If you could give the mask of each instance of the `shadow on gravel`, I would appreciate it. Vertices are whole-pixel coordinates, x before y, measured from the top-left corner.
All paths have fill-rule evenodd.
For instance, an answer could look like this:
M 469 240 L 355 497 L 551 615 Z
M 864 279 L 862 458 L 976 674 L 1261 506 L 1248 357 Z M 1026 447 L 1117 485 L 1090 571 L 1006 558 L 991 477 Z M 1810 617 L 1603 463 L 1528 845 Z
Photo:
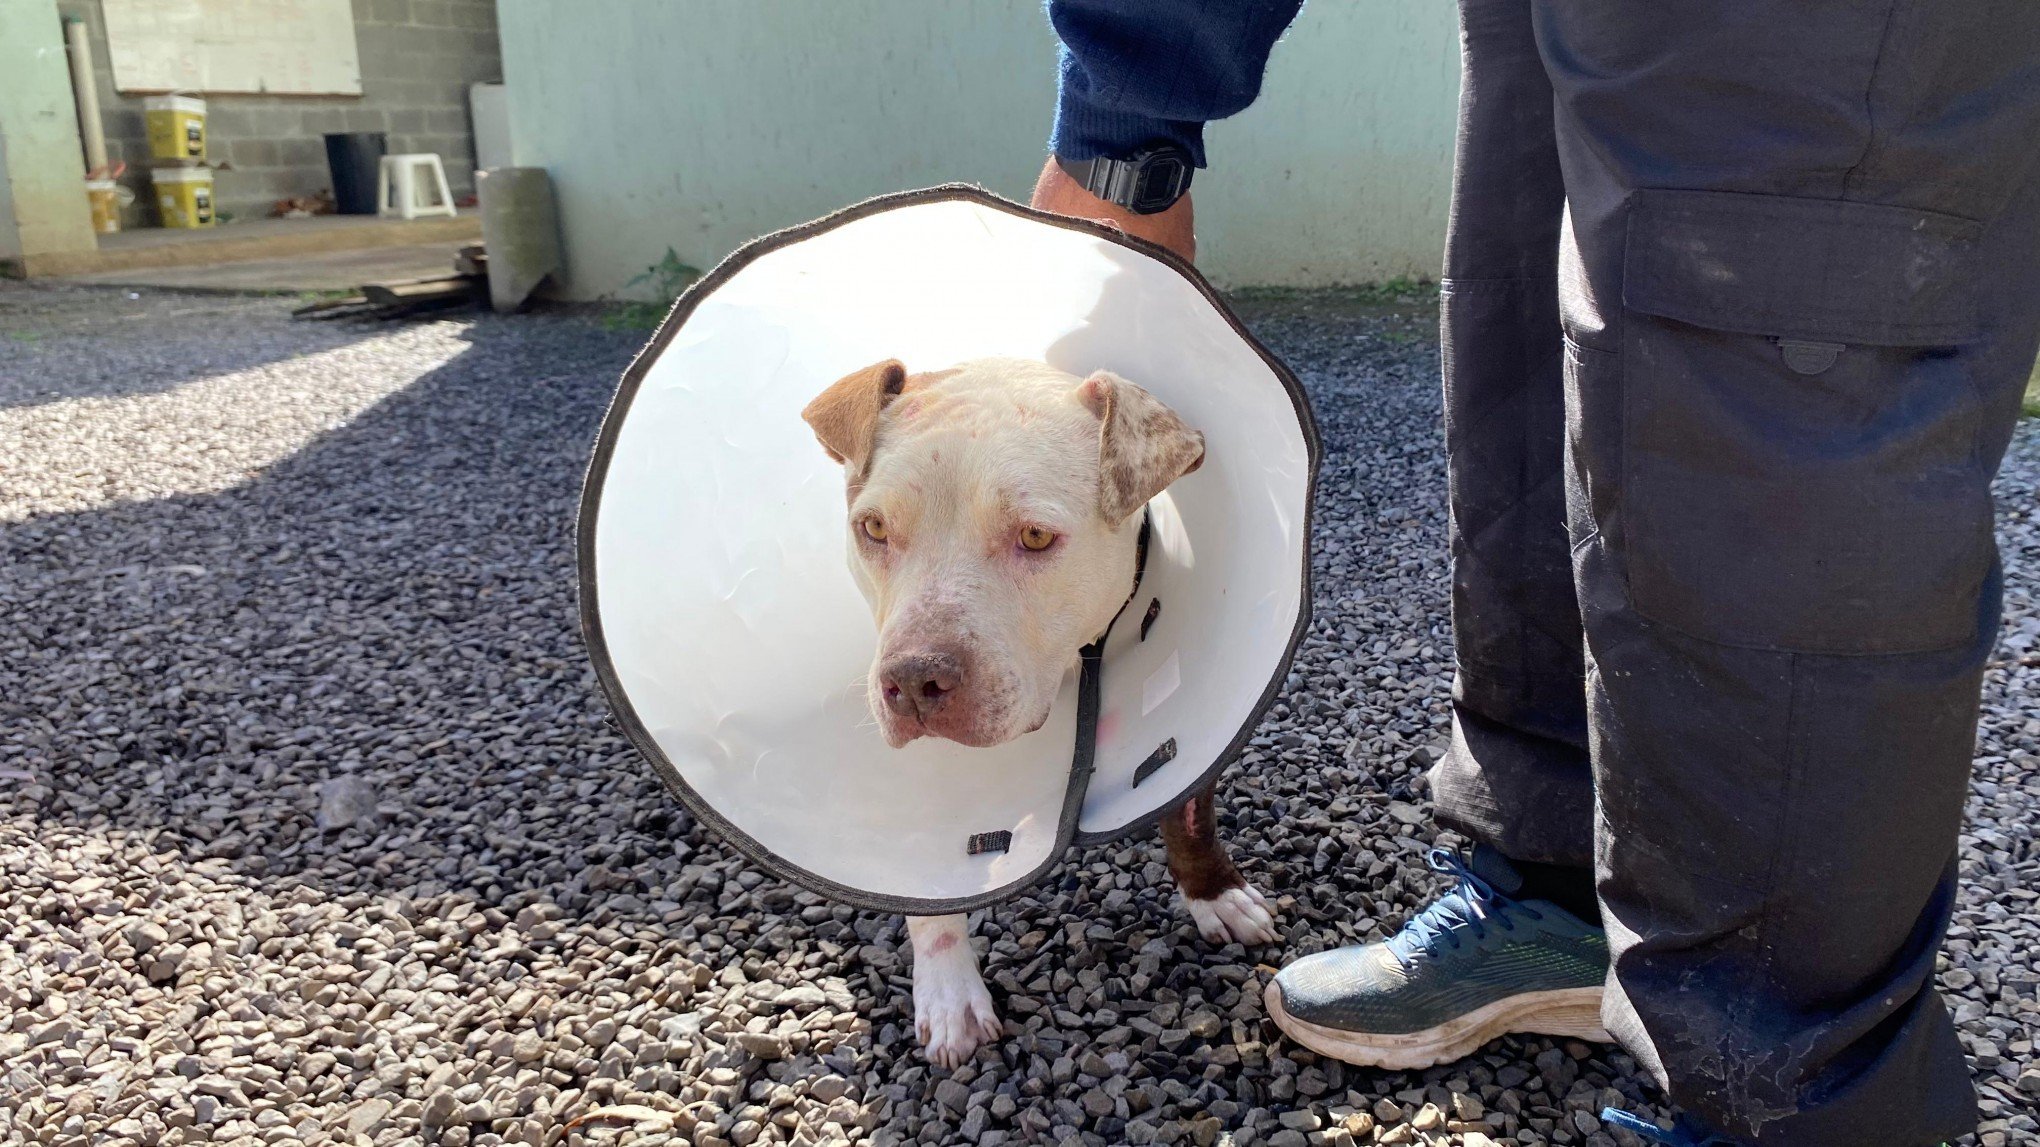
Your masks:
M 300 300 L 286 296 L 215 295 L 115 287 L 12 283 L 0 278 L 0 410 L 80 399 L 120 398 L 168 392 L 190 382 L 347 345 L 388 330 L 387 326 L 341 322 L 289 324 L 287 314 Z M 152 345 L 138 354 L 130 342 L 109 350 L 106 332 L 145 323 L 152 329 Z M 221 337 L 222 326 L 231 327 L 231 337 Z
M 36 816 L 145 834 L 191 859 L 216 858 L 268 883 L 302 880 L 337 893 L 461 894 L 489 904 L 536 891 L 571 911 L 597 892 L 670 904 L 686 890 L 661 888 L 645 865 L 700 846 L 688 819 L 612 726 L 583 654 L 576 615 L 572 527 L 582 472 L 613 384 L 645 336 L 608 331 L 582 316 L 475 321 L 467 350 L 244 484 L 216 493 L 175 496 L 0 524 L 0 767 L 48 788 Z M 331 345 L 329 329 L 277 321 L 275 301 L 156 294 L 149 305 L 211 308 L 192 336 L 222 343 L 221 362 L 310 354 Z M 114 376 L 145 377 L 149 354 L 125 343 L 108 356 Z M 66 398 L 98 384 L 67 361 L 58 380 Z M 35 320 L 60 327 L 73 303 L 65 296 Z M 796 894 L 771 880 L 759 894 L 784 909 Z M 219 331 L 246 313 L 248 349 Z M 1289 307 L 1255 307 L 1279 325 Z
M 603 407 L 636 342 L 581 324 L 484 320 L 470 328 L 470 349 L 247 483 L 216 494 L 170 497 L 0 526 L 0 661 L 0 768 L 28 772 L 51 788 L 40 816 L 155 835 L 156 847 L 219 859 L 270 882 L 298 877 L 340 893 L 461 891 L 493 902 L 515 887 L 548 886 L 568 901 L 603 860 L 624 867 L 670 827 L 660 802 L 633 800 L 652 781 L 606 724 L 576 634 L 571 529 L 579 477 Z M 286 329 L 272 353 L 324 349 L 325 337 Z M 321 785 L 339 801 L 328 812 L 355 825 L 320 827 Z M 613 809 L 635 807 L 639 825 L 615 824 Z
M 310 884 L 332 895 L 466 896 L 485 904 L 547 900 L 573 913 L 589 903 L 691 926 L 711 953 L 724 943 L 716 931 L 772 930 L 815 899 L 741 868 L 741 882 L 683 862 L 706 841 L 612 726 L 582 652 L 576 615 L 572 525 L 585 461 L 615 381 L 644 336 L 607 331 L 579 316 L 475 321 L 467 350 L 244 484 L 217 493 L 175 496 L 0 524 L 0 771 L 28 780 L 31 818 L 145 835 L 189 860 L 216 859 L 263 885 Z M 260 310 L 253 350 L 223 349 L 222 362 L 314 353 L 331 337 Z M 237 301 L 156 295 L 225 310 L 193 335 L 217 340 Z M 1154 930 L 1177 927 L 1166 885 L 1147 890 Z M 1076 859 L 1040 895 L 1061 906 L 1078 883 Z M 701 920 L 679 903 L 704 894 L 720 901 L 719 921 Z M 146 374 L 147 351 L 110 363 L 122 377 Z M 853 944 L 871 936 L 857 936 L 826 926 L 823 937 Z
M 582 472 L 614 383 L 642 340 L 574 317 L 475 321 L 459 355 L 241 486 L 0 524 L 0 829 L 25 831 L 32 866 L 43 849 L 156 856 L 162 883 L 137 910 L 180 936 L 214 934 L 218 914 L 323 911 L 326 925 L 390 939 L 385 921 L 430 917 L 473 925 L 426 954 L 488 1001 L 525 986 L 566 1001 L 583 982 L 630 984 L 699 1073 L 757 1072 L 766 1058 L 783 1074 L 820 1076 L 868 1068 L 871 1051 L 755 1032 L 703 1046 L 694 1033 L 719 1021 L 693 995 L 754 987 L 830 1022 L 831 1038 L 913 1054 L 904 967 L 844 957 L 866 943 L 898 944 L 898 921 L 854 914 L 767 879 L 702 835 L 611 724 L 579 642 L 572 535 Z M 396 1045 L 473 1071 L 474 1030 L 564 1031 L 501 1002 L 443 1009 Z M 833 971 L 823 961 L 861 964 L 854 996 L 831 976 L 824 996 L 780 989 Z M 132 968 L 188 994 L 208 972 L 142 960 Z M 50 894 L 34 902 L 55 921 L 76 928 L 93 916 L 77 897 Z M 839 1091 L 824 1098 L 842 1121 L 878 1122 L 870 1106 Z M 605 1093 L 594 1061 L 573 1060 L 582 1105 Z M 399 1088 L 397 1125 L 420 1117 Z

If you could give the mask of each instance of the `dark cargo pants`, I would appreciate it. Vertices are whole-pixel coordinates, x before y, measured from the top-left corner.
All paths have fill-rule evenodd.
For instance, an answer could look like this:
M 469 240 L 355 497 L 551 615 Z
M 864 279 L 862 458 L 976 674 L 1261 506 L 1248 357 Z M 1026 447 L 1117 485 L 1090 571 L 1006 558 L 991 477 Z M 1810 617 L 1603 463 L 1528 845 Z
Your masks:
M 1463 0 L 1464 84 L 1443 306 L 1458 665 L 1453 746 L 1433 776 L 1440 819 L 1518 859 L 1594 867 L 1614 958 L 1604 1019 L 1679 1104 L 1721 1131 L 1765 1145 L 1866 1147 L 1934 1143 L 1974 1125 L 1974 1095 L 1949 1017 L 1930 982 L 1947 915 L 1983 665 L 1995 637 L 2000 597 L 1989 484 L 2010 436 L 2040 333 L 2040 9 L 2035 0 L 1679 0 Z

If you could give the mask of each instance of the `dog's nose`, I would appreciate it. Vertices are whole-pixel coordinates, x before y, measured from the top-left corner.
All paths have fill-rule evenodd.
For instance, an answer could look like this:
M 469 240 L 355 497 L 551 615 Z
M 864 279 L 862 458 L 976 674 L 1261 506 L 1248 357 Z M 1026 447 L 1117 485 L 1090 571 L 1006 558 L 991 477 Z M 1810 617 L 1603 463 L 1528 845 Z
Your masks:
M 916 653 L 896 656 L 886 660 L 881 669 L 881 685 L 886 704 L 896 715 L 926 720 L 942 709 L 962 686 L 964 677 L 961 661 L 947 654 Z

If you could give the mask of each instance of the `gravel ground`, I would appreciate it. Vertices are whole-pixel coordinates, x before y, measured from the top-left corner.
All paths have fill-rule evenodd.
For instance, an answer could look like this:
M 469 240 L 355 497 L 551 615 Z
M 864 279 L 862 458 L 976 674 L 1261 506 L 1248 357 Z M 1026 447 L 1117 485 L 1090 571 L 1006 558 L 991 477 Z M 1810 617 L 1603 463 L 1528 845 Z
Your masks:
M 1605 1102 L 1656 1111 L 1628 1056 L 1576 1043 L 1504 1039 L 1469 1061 L 1421 1073 L 1353 1071 L 1279 1042 L 1258 1003 L 1268 964 L 1329 945 L 1379 935 L 1435 889 L 1420 763 L 1442 725 L 1449 678 L 1442 468 L 1432 318 L 1320 295 L 1258 301 L 1249 312 L 1315 391 L 1327 431 L 1317 620 L 1286 694 L 1229 784 L 1224 820 L 1247 875 L 1279 898 L 1283 947 L 1209 949 L 1174 909 L 1158 842 L 1088 849 L 1032 894 L 980 915 L 976 932 L 1010 1037 L 955 1073 L 929 1069 L 912 1044 L 906 938 L 897 920 L 840 909 L 761 875 L 691 824 L 608 723 L 576 637 L 570 525 L 581 469 L 609 389 L 639 340 L 570 314 L 367 328 L 288 323 L 278 300 L 0 286 L 0 1143 L 87 1144 L 777 1142 L 1385 1144 L 1622 1143 L 1592 1118 Z M 2039 437 L 2026 431 L 2004 479 L 2009 608 L 2002 662 L 1991 671 L 1958 916 L 1942 970 L 1986 1100 L 1985 1144 L 2034 1143 L 2036 930 L 2040 637 Z

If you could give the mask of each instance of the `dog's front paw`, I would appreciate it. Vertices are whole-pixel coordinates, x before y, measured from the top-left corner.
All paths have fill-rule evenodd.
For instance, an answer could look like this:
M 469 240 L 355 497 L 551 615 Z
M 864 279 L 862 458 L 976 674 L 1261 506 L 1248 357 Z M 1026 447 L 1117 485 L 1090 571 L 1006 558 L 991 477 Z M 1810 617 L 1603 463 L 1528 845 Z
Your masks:
M 914 970 L 915 1029 L 930 1063 L 952 1069 L 967 1061 L 981 1044 L 998 1039 L 1004 1033 L 992 1000 L 973 962 L 939 959 L 917 959 Z
M 1228 889 L 1211 899 L 1185 899 L 1185 903 L 1202 937 L 1216 945 L 1235 941 L 1245 944 L 1262 944 L 1274 942 L 1277 938 L 1273 916 L 1265 897 L 1251 885 L 1242 884 Z

